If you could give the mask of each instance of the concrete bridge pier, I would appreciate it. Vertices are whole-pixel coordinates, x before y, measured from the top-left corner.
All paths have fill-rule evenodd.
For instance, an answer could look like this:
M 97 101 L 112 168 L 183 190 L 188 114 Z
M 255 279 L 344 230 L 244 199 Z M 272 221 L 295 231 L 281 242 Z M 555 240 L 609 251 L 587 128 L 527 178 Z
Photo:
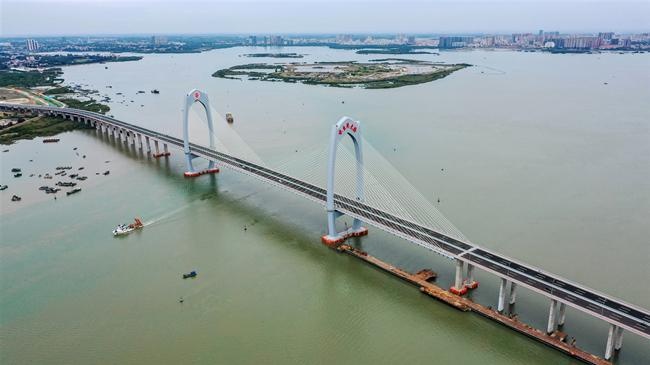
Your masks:
M 138 146 L 141 151 L 143 149 L 143 145 L 142 134 L 138 133 L 137 135 L 138 141 Z
M 145 136 L 145 140 L 147 149 L 147 152 L 151 152 L 151 147 L 150 138 L 147 136 Z
M 564 303 L 560 303 L 558 313 L 558 322 L 557 320 L 558 327 L 560 327 L 564 325 L 566 317 L 566 304 Z
M 457 259 L 455 261 L 455 276 L 454 285 L 448 290 L 452 293 L 458 295 L 462 295 L 466 294 L 467 290 L 464 284 L 463 275 L 464 261 Z
M 558 301 L 554 299 L 551 299 L 551 305 L 550 305 L 548 321 L 547 328 L 547 334 L 550 334 L 554 332 L 557 328 Z
M 610 360 L 612 357 L 615 343 L 615 339 L 617 331 L 617 326 L 610 324 L 608 332 L 608 336 L 606 344 L 605 354 L 604 356 L 605 360 Z
M 517 285 L 515 282 L 511 282 L 510 285 L 510 291 L 509 302 L 508 300 L 509 305 L 514 305 L 516 301 L 516 291 Z
M 474 265 L 473 265 L 469 263 L 467 265 L 467 279 L 465 285 L 465 287 L 469 290 L 476 289 L 479 285 L 479 284 L 474 278 Z
M 499 292 L 498 296 L 497 311 L 500 313 L 504 312 L 505 306 L 506 289 L 508 281 L 504 278 L 501 278 L 500 281 Z
M 623 337 L 623 333 L 624 331 L 622 327 L 617 327 L 616 340 L 614 344 L 614 347 L 615 351 L 620 351 L 622 347 Z

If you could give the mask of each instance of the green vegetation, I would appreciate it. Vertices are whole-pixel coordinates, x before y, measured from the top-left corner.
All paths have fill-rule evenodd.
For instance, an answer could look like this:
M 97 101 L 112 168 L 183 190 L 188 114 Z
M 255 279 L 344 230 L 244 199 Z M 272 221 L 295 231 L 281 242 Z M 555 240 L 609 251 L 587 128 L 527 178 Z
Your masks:
M 33 118 L 13 126 L 0 130 L 0 144 L 11 144 L 18 140 L 27 139 L 32 139 L 36 137 L 40 137 L 53 136 L 60 133 L 77 129 L 89 128 L 85 124 L 72 121 L 57 117 L 48 117 L 44 116 L 40 117 L 37 116 Z
M 275 70 L 273 72 L 282 71 L 283 67 L 282 65 L 269 65 L 261 63 L 252 63 L 254 64 L 249 64 L 234 66 L 226 69 L 222 69 L 217 71 L 212 74 L 213 77 L 232 79 L 239 79 L 234 76 L 246 76 L 258 78 L 266 77 L 269 74 L 265 72 L 257 72 L 252 70 Z
M 4 70 L 0 70 L 0 87 L 12 86 L 17 87 L 24 87 L 26 88 L 38 86 L 53 86 L 63 81 L 59 77 L 62 73 L 61 69 L 55 68 L 47 69 L 42 72 L 38 71 L 26 71 Z
M 104 114 L 110 110 L 110 107 L 106 105 L 98 103 L 93 99 L 86 101 L 81 101 L 76 99 L 66 98 L 62 98 L 60 99 L 56 99 L 64 103 L 69 107 L 98 113 Z
M 70 88 L 66 86 L 62 86 L 60 87 L 56 87 L 48 90 L 43 93 L 46 95 L 50 95 L 67 94 L 75 92 Z

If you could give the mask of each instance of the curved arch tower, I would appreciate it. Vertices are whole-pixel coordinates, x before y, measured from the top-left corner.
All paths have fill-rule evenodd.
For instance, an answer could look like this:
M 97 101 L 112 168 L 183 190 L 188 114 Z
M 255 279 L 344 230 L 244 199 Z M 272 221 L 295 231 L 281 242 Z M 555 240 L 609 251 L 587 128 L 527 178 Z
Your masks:
M 209 132 L 209 148 L 215 150 L 214 132 L 212 116 L 208 97 L 207 93 L 194 89 L 185 96 L 185 105 L 183 111 L 183 129 L 184 151 L 186 158 L 187 170 L 184 174 L 185 177 L 194 177 L 206 174 L 213 174 L 219 172 L 219 169 L 215 167 L 214 161 L 210 161 L 207 169 L 196 171 L 193 166 L 192 160 L 197 156 L 192 153 L 190 148 L 189 133 L 189 111 L 193 104 L 198 103 L 203 106 L 206 113 Z
M 322 237 L 322 242 L 329 246 L 336 245 L 344 241 L 350 237 L 366 236 L 368 232 L 367 228 L 361 226 L 361 221 L 355 218 L 352 227 L 339 233 L 336 229 L 336 219 L 344 214 L 336 210 L 334 202 L 334 189 L 336 158 L 337 149 L 340 141 L 347 136 L 351 138 L 354 144 L 357 171 L 356 180 L 356 199 L 359 201 L 364 201 L 364 185 L 363 162 L 361 123 L 348 117 L 342 117 L 332 128 L 330 136 L 330 150 L 328 164 L 326 205 L 328 220 L 328 234 Z

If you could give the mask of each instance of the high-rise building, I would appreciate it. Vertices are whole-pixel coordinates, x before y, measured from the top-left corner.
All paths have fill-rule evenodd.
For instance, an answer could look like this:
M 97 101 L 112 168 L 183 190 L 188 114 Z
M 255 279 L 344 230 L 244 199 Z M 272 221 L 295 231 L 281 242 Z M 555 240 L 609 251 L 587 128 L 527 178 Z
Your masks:
M 37 41 L 33 39 L 27 39 L 26 43 L 27 49 L 29 52 L 37 51 L 39 47 L 38 41 Z
M 284 40 L 282 36 L 271 36 L 270 39 L 270 43 L 268 44 L 272 45 L 279 46 L 284 44 Z
M 336 38 L 337 42 L 342 43 L 348 43 L 352 41 L 352 35 L 350 34 L 339 34 L 341 35 L 337 35 Z
M 600 32 L 598 35 L 598 37 L 604 40 L 610 40 L 614 37 L 614 33 L 612 32 Z
M 463 36 L 454 36 L 450 37 L 444 36 L 440 38 L 438 47 L 442 49 L 460 48 L 464 47 L 468 45 L 473 42 L 473 37 Z
M 253 35 L 254 36 L 249 36 L 248 43 L 249 45 L 256 46 L 257 44 L 257 37 Z
M 152 36 L 152 43 L 157 46 L 162 45 L 164 45 L 168 43 L 168 41 L 167 37 L 163 36 Z

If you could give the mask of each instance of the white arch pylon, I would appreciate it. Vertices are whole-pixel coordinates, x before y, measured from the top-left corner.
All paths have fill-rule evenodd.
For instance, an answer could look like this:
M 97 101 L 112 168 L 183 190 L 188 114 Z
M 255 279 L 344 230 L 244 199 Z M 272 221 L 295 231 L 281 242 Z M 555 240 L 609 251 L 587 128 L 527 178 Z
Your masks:
M 357 170 L 356 183 L 356 199 L 361 202 L 365 200 L 364 193 L 364 183 L 362 141 L 362 133 L 360 121 L 356 121 L 348 117 L 343 117 L 331 128 L 330 141 L 330 150 L 328 164 L 326 205 L 328 220 L 328 234 L 322 237 L 322 242 L 329 246 L 336 245 L 344 241 L 350 237 L 366 236 L 368 232 L 367 228 L 361 226 L 361 221 L 355 218 L 352 227 L 339 233 L 336 229 L 335 220 L 344 213 L 337 211 L 334 202 L 334 189 L 336 158 L 336 153 L 340 140 L 346 136 L 350 137 L 354 144 Z
M 190 148 L 189 133 L 189 111 L 193 104 L 198 102 L 202 105 L 206 113 L 209 132 L 209 147 L 213 150 L 215 149 L 214 132 L 211 110 L 207 93 L 194 89 L 185 96 L 185 106 L 183 110 L 183 128 L 184 150 L 186 157 L 187 170 L 184 174 L 185 177 L 194 177 L 205 174 L 211 174 L 218 173 L 219 169 L 215 167 L 214 161 L 210 160 L 207 170 L 195 171 L 192 161 L 197 156 L 192 153 Z

